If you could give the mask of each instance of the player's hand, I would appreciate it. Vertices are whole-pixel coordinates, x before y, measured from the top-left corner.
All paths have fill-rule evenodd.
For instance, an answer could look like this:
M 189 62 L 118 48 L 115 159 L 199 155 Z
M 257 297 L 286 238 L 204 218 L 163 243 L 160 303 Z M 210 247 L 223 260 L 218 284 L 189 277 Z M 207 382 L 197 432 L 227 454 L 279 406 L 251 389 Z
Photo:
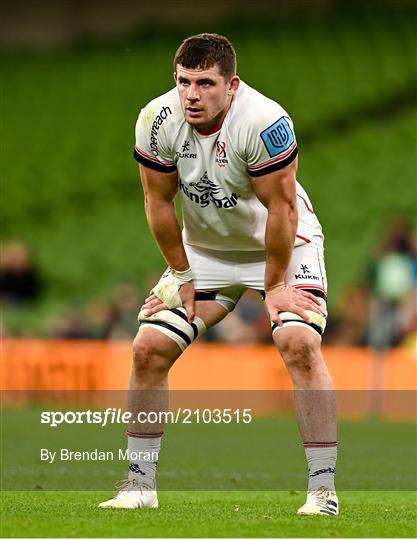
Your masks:
M 165 303 L 164 303 L 150 290 L 149 296 L 145 299 L 145 303 L 141 306 L 140 311 L 141 315 L 143 313 L 146 317 L 154 314 L 164 309 L 168 309 Z
M 195 314 L 195 291 L 193 281 L 185 283 L 181 286 L 179 290 L 179 294 L 181 298 L 183 307 L 185 308 L 188 320 L 191 323 L 194 318 Z
M 194 301 L 195 293 L 193 282 L 188 282 L 180 286 L 179 293 L 184 308 L 185 308 L 189 322 L 193 320 L 195 313 Z M 165 309 L 169 309 L 165 303 L 163 302 L 151 291 L 149 296 L 145 299 L 145 303 L 141 306 L 141 312 L 144 312 L 144 315 L 149 316 Z
M 307 310 L 322 314 L 322 301 L 311 293 L 283 284 L 266 291 L 265 302 L 272 323 L 278 324 L 280 326 L 283 324 L 278 314 L 285 311 L 294 313 L 298 315 L 309 324 L 311 320 Z

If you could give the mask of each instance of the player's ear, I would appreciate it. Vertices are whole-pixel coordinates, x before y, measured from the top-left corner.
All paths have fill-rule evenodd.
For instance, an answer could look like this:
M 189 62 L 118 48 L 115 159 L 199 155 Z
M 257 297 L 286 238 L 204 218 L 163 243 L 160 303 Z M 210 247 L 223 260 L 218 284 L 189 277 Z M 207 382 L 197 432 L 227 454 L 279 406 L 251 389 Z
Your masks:
M 237 90 L 240 84 L 240 78 L 236 75 L 232 77 L 229 82 L 229 91 L 230 95 L 233 95 Z
M 174 71 L 173 76 L 175 83 L 177 80 L 177 75 L 176 71 Z

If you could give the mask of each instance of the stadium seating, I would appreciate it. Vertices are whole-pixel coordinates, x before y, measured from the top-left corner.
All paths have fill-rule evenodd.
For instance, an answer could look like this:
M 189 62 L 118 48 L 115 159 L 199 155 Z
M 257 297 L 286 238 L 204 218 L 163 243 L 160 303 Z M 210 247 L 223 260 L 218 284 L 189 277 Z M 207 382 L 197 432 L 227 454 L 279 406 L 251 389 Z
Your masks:
M 106 291 L 120 278 L 130 278 L 140 285 L 163 269 L 164 263 L 152 241 L 144 218 L 142 197 L 132 153 L 134 124 L 140 107 L 153 97 L 172 87 L 171 58 L 178 39 L 169 35 L 163 39 L 134 40 L 114 46 L 102 45 L 79 50 L 31 55 L 1 55 L 6 104 L 3 116 L 7 131 L 3 146 L 3 177 L 6 182 L 3 207 L 3 237 L 20 237 L 31 245 L 48 287 L 45 306 L 68 301 L 75 302 Z M 392 17 L 365 17 L 361 19 L 319 20 L 313 24 L 291 22 L 281 28 L 275 26 L 233 29 L 228 33 L 238 50 L 240 76 L 247 82 L 281 103 L 293 117 L 300 145 L 299 179 L 308 191 L 327 233 L 327 254 L 333 302 L 345 285 L 360 274 L 376 242 L 381 225 L 389 214 L 398 212 L 413 216 L 415 165 L 415 129 L 411 98 L 416 89 L 414 61 L 414 21 L 398 13 Z

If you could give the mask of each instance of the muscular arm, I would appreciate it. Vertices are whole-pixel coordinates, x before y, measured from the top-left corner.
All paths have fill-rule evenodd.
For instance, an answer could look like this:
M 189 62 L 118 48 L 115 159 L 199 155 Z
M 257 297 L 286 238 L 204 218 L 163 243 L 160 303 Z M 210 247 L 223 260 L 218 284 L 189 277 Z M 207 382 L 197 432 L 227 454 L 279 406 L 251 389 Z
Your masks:
M 284 283 L 284 277 L 292 254 L 298 219 L 296 196 L 296 185 L 295 178 L 297 167 L 297 158 L 292 163 L 283 169 L 268 174 L 259 178 L 252 179 L 252 184 L 258 198 L 267 209 L 268 213 L 265 236 L 266 254 L 265 291 L 270 291 Z
M 311 293 L 299 290 L 286 285 L 284 279 L 292 254 L 298 219 L 296 199 L 296 185 L 295 176 L 297 168 L 297 158 L 292 163 L 282 169 L 260 177 L 252 179 L 252 184 L 257 197 L 268 210 L 268 215 L 265 234 L 266 260 L 265 281 L 264 285 L 266 294 L 265 302 L 273 323 L 281 324 L 278 312 L 285 311 L 296 313 L 310 323 L 310 317 L 306 310 L 314 311 L 320 313 L 319 302 Z
M 149 226 L 161 252 L 169 266 L 173 269 L 181 272 L 187 270 L 190 266 L 185 252 L 180 229 L 175 209 L 174 200 L 177 189 L 177 173 L 160 173 L 139 164 L 141 180 L 144 192 L 145 210 Z M 179 294 L 187 314 L 188 319 L 191 323 L 194 316 L 194 290 L 193 281 L 182 284 L 179 290 Z M 144 309 L 147 315 L 151 315 L 167 307 L 151 291 L 150 296 L 145 301 Z
M 161 252 L 167 263 L 171 268 L 181 271 L 188 269 L 189 265 L 182 241 L 181 232 L 175 209 L 174 200 L 177 189 L 177 172 L 167 173 L 162 173 L 143 166 L 139 164 L 141 181 L 144 190 L 145 210 L 149 226 Z

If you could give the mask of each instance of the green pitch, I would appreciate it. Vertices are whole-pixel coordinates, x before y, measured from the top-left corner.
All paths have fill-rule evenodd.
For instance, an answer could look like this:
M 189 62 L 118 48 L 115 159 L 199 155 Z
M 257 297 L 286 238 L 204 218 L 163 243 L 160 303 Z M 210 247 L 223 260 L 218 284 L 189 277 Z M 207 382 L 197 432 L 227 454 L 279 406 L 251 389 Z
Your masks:
M 108 496 L 110 492 L 9 492 L 2 495 L 3 518 L 2 537 L 217 537 L 416 537 L 416 505 L 415 492 L 340 492 L 341 515 L 334 517 L 316 517 L 298 516 L 294 513 L 304 501 L 304 492 L 160 492 L 160 510 L 111 510 L 97 509 L 96 504 Z
M 50 466 L 39 459 L 39 447 L 110 448 L 125 444 L 124 427 L 108 425 L 108 429 L 72 425 L 59 428 L 40 426 L 39 409 L 3 410 L 2 425 L 2 537 L 356 537 L 415 537 L 417 516 L 415 482 L 416 474 L 416 426 L 412 423 L 397 423 L 372 420 L 357 422 L 341 421 L 339 428 L 340 449 L 337 478 L 342 515 L 336 517 L 304 517 L 295 515 L 305 498 L 305 460 L 293 416 L 261 418 L 248 425 L 168 425 L 158 470 L 160 510 L 98 510 L 97 504 L 113 495 L 112 484 L 126 475 L 126 462 L 58 462 Z
M 288 492 L 294 490 L 302 492 L 306 486 L 306 462 L 295 420 L 292 415 L 266 417 L 255 417 L 250 424 L 167 424 L 158 465 L 158 487 L 163 492 L 194 491 Z M 127 461 L 118 459 L 118 450 L 126 451 L 126 426 L 113 424 L 106 426 L 69 424 L 53 428 L 40 423 L 40 408 L 3 410 L 2 419 L 2 487 L 4 491 L 101 491 L 109 489 L 119 480 L 126 476 Z M 358 421 L 341 421 L 339 425 L 339 457 L 337 469 L 337 486 L 340 491 L 414 491 L 416 487 L 416 424 L 408 422 L 384 422 L 376 420 Z M 96 448 L 102 451 L 112 451 L 114 460 L 94 461 L 61 460 L 58 456 L 52 464 L 41 459 L 40 449 L 54 450 L 59 455 L 62 448 L 74 451 L 90 451 Z M 30 425 L 30 437 L 26 434 Z

